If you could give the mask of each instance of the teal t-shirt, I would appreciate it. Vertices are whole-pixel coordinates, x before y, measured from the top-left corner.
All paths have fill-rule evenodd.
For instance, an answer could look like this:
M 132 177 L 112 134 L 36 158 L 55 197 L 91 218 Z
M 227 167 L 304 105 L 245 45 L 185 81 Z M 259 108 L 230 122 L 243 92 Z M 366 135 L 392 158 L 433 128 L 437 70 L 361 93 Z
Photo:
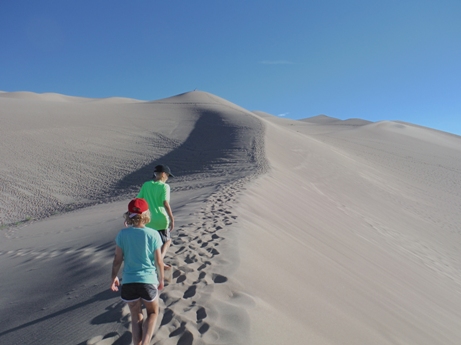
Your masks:
M 124 264 L 122 279 L 122 284 L 133 283 L 142 283 L 158 285 L 158 281 L 157 272 L 155 264 L 155 251 L 161 248 L 162 242 L 159 233 L 152 229 L 146 227 L 140 228 L 129 227 L 120 231 L 116 238 L 116 244 L 123 250 Z
M 142 186 L 140 191 L 137 196 L 137 198 L 142 198 L 146 200 L 149 206 L 149 209 L 151 213 L 151 222 L 145 225 L 156 230 L 164 230 L 168 228 L 169 224 L 169 219 L 168 215 L 164 206 L 164 201 L 170 201 L 170 186 L 164 182 L 158 181 L 146 181 Z

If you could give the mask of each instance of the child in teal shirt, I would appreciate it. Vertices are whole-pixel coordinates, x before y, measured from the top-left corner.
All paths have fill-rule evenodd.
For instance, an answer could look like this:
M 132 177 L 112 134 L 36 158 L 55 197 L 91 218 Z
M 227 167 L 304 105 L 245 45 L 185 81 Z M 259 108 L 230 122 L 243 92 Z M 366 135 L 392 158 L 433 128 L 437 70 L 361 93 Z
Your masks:
M 121 284 L 121 299 L 128 303 L 132 319 L 132 336 L 133 344 L 150 344 L 154 331 L 159 312 L 158 296 L 164 285 L 164 266 L 161 251 L 162 242 L 158 232 L 145 226 L 150 220 L 149 204 L 143 198 L 132 199 L 128 206 L 128 211 L 125 215 L 125 223 L 129 227 L 120 231 L 116 238 L 116 249 L 112 267 L 111 286 L 111 291 L 118 291 Z M 118 277 L 118 272 L 124 261 L 122 286 Z M 145 326 L 143 330 L 143 320 L 142 305 L 146 307 L 147 318 L 144 322 Z

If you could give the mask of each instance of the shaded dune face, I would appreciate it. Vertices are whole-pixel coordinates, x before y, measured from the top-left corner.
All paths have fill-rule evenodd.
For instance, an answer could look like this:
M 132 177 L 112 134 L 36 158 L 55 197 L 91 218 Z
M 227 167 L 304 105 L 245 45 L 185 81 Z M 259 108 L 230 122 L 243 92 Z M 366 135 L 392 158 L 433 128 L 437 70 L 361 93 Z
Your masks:
M 259 171 L 264 164 L 262 137 L 263 127 L 260 120 L 248 111 L 218 97 L 204 92 L 195 91 L 153 102 L 143 102 L 118 98 L 93 100 L 50 94 L 41 95 L 30 93 L 3 93 L 0 99 L 2 125 L 0 129 L 1 142 L 0 155 L 4 162 L 0 179 L 3 201 L 0 206 L 0 222 L 5 225 L 29 219 L 38 219 L 57 213 L 91 205 L 131 197 L 137 192 L 141 184 L 152 177 L 153 167 L 159 163 L 169 164 L 177 178 L 171 182 L 172 188 L 185 189 L 201 187 L 205 176 L 208 185 L 218 183 L 224 178 L 238 178 Z
M 263 129 L 261 121 L 251 113 L 231 103 L 209 94 L 201 92 L 194 92 L 151 103 L 155 106 L 167 107 L 184 114 L 186 118 L 192 114 L 197 117 L 193 124 L 194 126 L 186 139 L 159 159 L 128 175 L 119 182 L 118 188 L 123 189 L 128 188 L 149 176 L 158 161 L 164 162 L 172 168 L 176 176 L 174 182 L 178 188 L 192 188 L 196 185 L 202 186 L 206 178 L 206 184 L 217 184 L 225 178 L 227 182 L 230 175 L 239 178 L 264 170 L 265 164 L 262 139 Z

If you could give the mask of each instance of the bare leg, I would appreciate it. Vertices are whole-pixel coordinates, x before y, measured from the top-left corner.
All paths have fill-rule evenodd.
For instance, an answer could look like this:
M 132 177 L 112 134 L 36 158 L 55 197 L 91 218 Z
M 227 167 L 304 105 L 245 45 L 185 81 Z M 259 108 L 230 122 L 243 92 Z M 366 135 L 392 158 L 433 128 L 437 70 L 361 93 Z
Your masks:
M 168 240 L 162 245 L 161 250 L 162 258 L 164 259 L 165 256 L 171 244 L 171 239 Z
M 133 302 L 129 302 L 128 305 L 130 310 L 131 316 L 132 322 L 131 320 L 132 330 L 132 339 L 133 345 L 141 345 L 141 341 L 143 336 L 143 317 L 141 305 L 141 300 L 140 300 Z
M 142 328 L 142 332 L 143 336 L 141 345 L 150 345 L 154 332 L 159 312 L 158 297 L 154 302 L 149 302 L 143 301 L 147 313 L 147 317 L 144 323 Z
M 171 239 L 169 239 L 162 245 L 161 250 L 162 258 L 163 260 L 171 244 Z M 164 268 L 166 269 L 170 269 L 171 267 L 170 265 L 166 264 L 164 264 Z

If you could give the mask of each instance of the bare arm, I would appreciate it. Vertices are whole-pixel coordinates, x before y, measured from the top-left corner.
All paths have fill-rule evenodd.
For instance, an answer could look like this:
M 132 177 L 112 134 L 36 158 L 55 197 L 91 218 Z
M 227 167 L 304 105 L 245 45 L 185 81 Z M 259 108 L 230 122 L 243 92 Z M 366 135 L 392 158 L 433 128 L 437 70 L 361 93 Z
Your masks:
M 154 256 L 155 254 L 155 262 L 157 270 L 157 274 L 159 282 L 158 290 L 162 290 L 164 286 L 164 266 L 163 259 L 161 253 L 161 249 L 159 248 L 155 251 Z
M 174 228 L 174 219 L 173 214 L 169 203 L 166 199 L 163 204 L 170 219 L 170 230 L 171 232 Z
M 118 286 L 120 286 L 120 283 L 117 275 L 120 269 L 121 265 L 123 261 L 123 253 L 122 249 L 118 246 L 116 246 L 114 258 L 112 267 L 111 282 L 111 290 L 114 291 L 118 291 Z

